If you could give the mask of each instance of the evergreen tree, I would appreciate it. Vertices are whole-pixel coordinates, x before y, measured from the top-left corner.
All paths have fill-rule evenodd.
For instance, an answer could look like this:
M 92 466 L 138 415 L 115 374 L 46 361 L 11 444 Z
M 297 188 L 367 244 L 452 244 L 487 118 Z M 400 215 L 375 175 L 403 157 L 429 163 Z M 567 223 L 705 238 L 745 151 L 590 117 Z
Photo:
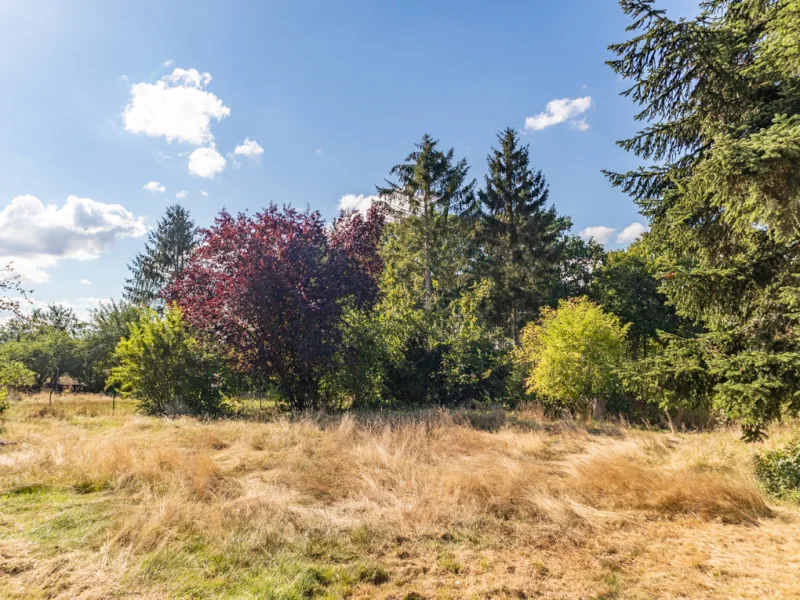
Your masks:
M 534 316 L 540 307 L 547 302 L 551 283 L 564 247 L 564 234 L 571 225 L 569 219 L 558 216 L 553 206 L 547 207 L 549 191 L 542 171 L 535 172 L 530 167 L 528 146 L 519 146 L 519 138 L 515 130 L 508 128 L 497 136 L 501 147 L 492 150 L 488 158 L 489 173 L 485 178 L 485 189 L 479 192 L 482 215 L 481 242 L 484 252 L 484 272 L 494 282 L 496 294 L 494 305 L 497 310 L 494 321 L 508 326 L 515 345 L 519 340 L 519 327 Z
M 400 218 L 407 220 L 413 234 L 412 249 L 420 252 L 425 305 L 429 307 L 434 291 L 434 280 L 438 277 L 448 275 L 443 270 L 442 249 L 446 242 L 448 232 L 452 231 L 454 224 L 453 216 L 459 214 L 470 202 L 473 196 L 474 182 L 467 182 L 468 167 L 465 158 L 454 164 L 454 151 L 443 152 L 438 149 L 438 141 L 426 134 L 416 146 L 417 150 L 408 155 L 405 162 L 392 168 L 390 172 L 397 181 L 387 181 L 387 187 L 378 189 L 380 196 Z
M 623 78 L 633 80 L 633 86 L 624 93 L 643 107 L 637 118 L 647 123 L 643 130 L 619 145 L 653 164 L 628 173 L 608 173 L 613 183 L 632 195 L 652 224 L 645 245 L 660 261 L 664 291 L 679 314 L 702 323 L 710 332 L 703 335 L 709 368 L 716 381 L 712 394 L 712 405 L 729 418 L 741 421 L 747 439 L 758 439 L 766 422 L 800 410 L 800 222 L 800 77 L 800 3 L 796 0 L 710 0 L 702 4 L 702 14 L 691 20 L 672 20 L 650 0 L 621 0 L 622 9 L 633 18 L 634 38 L 611 47 L 618 57 L 608 63 Z
M 198 232 L 188 210 L 177 204 L 167 207 L 165 216 L 160 220 L 155 230 L 149 234 L 144 252 L 138 254 L 128 267 L 132 274 L 131 278 L 126 280 L 124 291 L 124 299 L 139 306 L 159 307 L 163 306 L 163 301 L 160 297 L 162 291 L 178 277 L 183 269 L 189 256 L 198 242 Z

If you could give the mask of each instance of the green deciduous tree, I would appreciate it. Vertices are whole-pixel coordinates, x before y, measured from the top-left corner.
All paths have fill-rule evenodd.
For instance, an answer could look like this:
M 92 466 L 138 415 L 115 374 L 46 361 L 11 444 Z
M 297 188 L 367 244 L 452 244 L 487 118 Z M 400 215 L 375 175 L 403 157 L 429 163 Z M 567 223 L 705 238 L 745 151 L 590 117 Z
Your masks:
M 137 399 L 141 410 L 149 414 L 162 414 L 170 410 L 198 413 L 219 413 L 223 406 L 224 365 L 220 358 L 207 350 L 196 338 L 193 331 L 183 319 L 180 308 L 173 306 L 167 308 L 163 317 L 152 310 L 147 310 L 141 317 L 138 323 L 132 325 L 128 337 L 120 341 L 115 351 L 116 363 L 107 382 L 108 386 L 118 386 L 123 396 L 130 396 Z
M 0 348 L 0 360 L 15 361 L 22 363 L 36 375 L 34 386 L 41 387 L 47 382 L 55 384 L 60 376 L 67 375 L 80 376 L 82 361 L 79 336 L 84 328 L 84 324 L 79 321 L 71 309 L 56 305 L 51 305 L 44 309 L 37 309 L 29 316 L 20 315 L 10 320 L 3 328 L 0 337 L 4 342 Z
M 552 283 L 563 254 L 565 242 L 564 235 L 571 225 L 569 219 L 558 216 L 554 207 L 547 205 L 549 192 L 543 173 L 531 169 L 528 146 L 520 146 L 518 133 L 509 127 L 498 135 L 499 148 L 493 149 L 488 158 L 489 173 L 485 176 L 485 188 L 479 192 L 481 215 L 480 241 L 483 251 L 483 271 L 494 283 L 494 321 L 507 327 L 511 337 L 517 344 L 520 325 L 534 317 L 540 307 L 551 299 Z
M 120 341 L 128 336 L 132 325 L 139 322 L 143 309 L 131 303 L 111 301 L 103 304 L 97 309 L 91 311 L 89 321 L 81 341 L 81 352 L 82 366 L 79 378 L 89 391 L 100 392 L 106 389 L 106 382 L 116 361 L 115 356 L 115 351 Z
M 624 359 L 627 325 L 623 325 L 618 317 L 604 311 L 597 305 L 583 297 L 561 301 L 556 309 L 544 308 L 540 319 L 527 325 L 522 332 L 521 343 L 514 353 L 515 362 L 523 372 L 527 389 L 547 404 L 567 408 L 574 411 L 585 411 L 593 400 L 603 401 L 609 395 L 615 380 L 615 370 Z
M 675 332 L 680 323 L 673 309 L 666 304 L 666 297 L 659 290 L 660 281 L 656 277 L 653 262 L 640 243 L 634 243 L 628 249 L 609 252 L 606 256 L 604 263 L 594 273 L 590 296 L 607 311 L 617 315 L 626 323 L 630 324 L 628 332 L 632 353 L 634 360 L 647 355 L 648 344 L 657 338 L 659 331 Z
M 800 53 L 797 42 L 799 9 L 797 0 L 714 0 L 704 3 L 702 13 L 694 19 L 673 21 L 650 0 L 621 0 L 622 9 L 633 18 L 631 40 L 610 47 L 617 57 L 608 64 L 621 76 L 634 82 L 625 93 L 643 108 L 636 118 L 647 123 L 643 130 L 619 145 L 653 164 L 628 173 L 609 173 L 610 181 L 632 195 L 650 221 L 651 231 L 644 244 L 659 260 L 659 268 L 666 276 L 663 289 L 679 314 L 706 326 L 710 362 L 720 377 L 712 393 L 714 405 L 727 417 L 741 422 L 747 439 L 759 438 L 765 424 L 787 412 L 800 412 L 796 375 L 800 370 L 800 205 Z
M 198 232 L 188 210 L 177 204 L 167 207 L 165 216 L 159 221 L 155 230 L 150 233 L 144 251 L 136 256 L 129 268 L 132 277 L 126 280 L 124 296 L 127 301 L 137 305 L 158 308 L 163 307 L 163 299 L 159 296 L 181 273 L 192 251 L 198 243 Z
M 4 361 L 0 363 L 0 414 L 7 408 L 7 404 L 10 393 L 14 392 L 18 393 L 22 389 L 27 388 L 33 385 L 35 380 L 35 374 L 20 362 L 14 361 Z

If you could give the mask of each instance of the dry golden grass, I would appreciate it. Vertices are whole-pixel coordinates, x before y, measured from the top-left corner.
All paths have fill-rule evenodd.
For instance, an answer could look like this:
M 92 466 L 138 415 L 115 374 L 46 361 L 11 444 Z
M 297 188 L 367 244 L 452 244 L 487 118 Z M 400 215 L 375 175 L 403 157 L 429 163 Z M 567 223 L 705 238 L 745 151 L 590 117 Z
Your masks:
M 735 431 L 674 435 L 604 426 L 595 430 L 569 423 L 546 423 L 536 414 L 422 412 L 409 415 L 351 415 L 262 422 L 159 419 L 135 415 L 131 403 L 118 403 L 113 416 L 108 398 L 81 396 L 56 399 L 51 409 L 41 396 L 13 405 L 0 432 L 0 468 L 0 598 L 397 598 L 800 598 L 800 511 L 764 498 L 752 477 L 751 457 L 756 448 L 741 443 Z M 772 431 L 771 446 L 794 434 L 789 425 Z

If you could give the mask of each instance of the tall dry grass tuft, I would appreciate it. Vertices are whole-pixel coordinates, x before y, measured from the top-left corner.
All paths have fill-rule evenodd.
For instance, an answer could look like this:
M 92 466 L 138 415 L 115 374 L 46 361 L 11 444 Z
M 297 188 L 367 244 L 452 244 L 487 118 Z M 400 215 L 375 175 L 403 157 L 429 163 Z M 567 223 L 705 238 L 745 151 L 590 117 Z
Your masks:
M 730 475 L 689 471 L 671 471 L 665 466 L 650 466 L 629 455 L 619 454 L 615 456 L 596 457 L 581 463 L 577 466 L 575 480 L 571 483 L 581 500 L 596 507 L 609 510 L 636 510 L 647 511 L 658 516 L 690 515 L 703 519 L 718 519 L 728 523 L 755 522 L 758 518 L 767 517 L 772 514 L 760 491 L 749 480 Z

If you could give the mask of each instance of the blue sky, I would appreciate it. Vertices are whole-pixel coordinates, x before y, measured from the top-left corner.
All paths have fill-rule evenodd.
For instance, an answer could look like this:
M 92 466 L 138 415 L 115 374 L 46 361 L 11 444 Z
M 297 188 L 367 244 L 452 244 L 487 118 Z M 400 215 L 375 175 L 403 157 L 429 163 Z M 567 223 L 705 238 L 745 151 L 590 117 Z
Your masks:
M 627 20 L 614 0 L 474 2 L 377 2 L 341 0 L 324 2 L 118 1 L 3 0 L 0 13 L 0 260 L 12 259 L 31 282 L 36 302 L 62 301 L 83 313 L 99 299 L 120 296 L 129 261 L 144 245 L 146 228 L 153 225 L 180 191 L 199 226 L 208 225 L 220 208 L 257 210 L 272 201 L 319 209 L 326 218 L 334 217 L 343 196 L 369 195 L 426 131 L 467 159 L 480 181 L 495 134 L 508 125 L 522 130 L 534 165 L 545 172 L 557 210 L 572 217 L 576 234 L 589 228 L 615 248 L 626 244 L 617 238 L 631 223 L 644 222 L 630 200 L 608 184 L 600 169 L 627 169 L 638 163 L 613 143 L 635 131 L 633 104 L 618 94 L 625 86 L 605 64 L 608 44 L 625 39 Z M 696 12 L 695 0 L 661 0 L 660 5 L 676 17 Z

